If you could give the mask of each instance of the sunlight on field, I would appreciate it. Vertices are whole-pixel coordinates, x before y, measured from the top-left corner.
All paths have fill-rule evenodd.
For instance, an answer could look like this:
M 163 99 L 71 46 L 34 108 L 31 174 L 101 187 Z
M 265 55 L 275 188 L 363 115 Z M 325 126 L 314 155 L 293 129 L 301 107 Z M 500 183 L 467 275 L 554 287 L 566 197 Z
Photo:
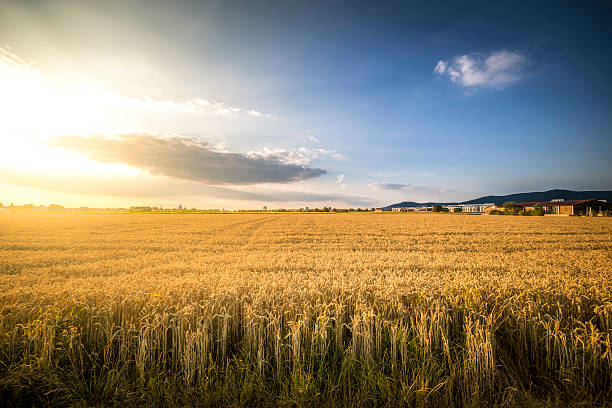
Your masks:
M 611 400 L 612 270 L 612 221 L 608 218 L 464 216 L 384 214 L 100 215 L 6 215 L 0 216 L 0 396 L 26 401 L 99 404 L 125 400 L 143 404 L 308 405 L 315 404 L 457 406 L 571 401 L 600 405 Z

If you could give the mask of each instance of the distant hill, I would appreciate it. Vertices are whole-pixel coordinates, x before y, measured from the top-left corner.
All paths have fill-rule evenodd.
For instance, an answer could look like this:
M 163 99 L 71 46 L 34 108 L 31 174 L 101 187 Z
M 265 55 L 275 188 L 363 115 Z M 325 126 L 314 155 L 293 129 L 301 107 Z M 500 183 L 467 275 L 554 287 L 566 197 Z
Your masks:
M 489 203 L 502 204 L 509 201 L 518 202 L 549 201 L 555 199 L 573 200 L 588 199 L 592 199 L 605 200 L 612 203 L 612 191 L 575 191 L 569 190 L 555 189 L 542 192 L 532 192 L 518 193 L 500 196 L 491 195 L 478 198 L 458 203 L 454 202 L 436 202 L 420 203 L 408 201 L 390 205 L 383 208 L 388 209 L 399 207 L 414 207 L 438 205 L 465 204 L 480 204 Z
M 542 192 L 535 192 L 519 193 L 500 196 L 486 196 L 464 202 L 461 204 L 474 204 L 491 203 L 502 204 L 509 201 L 518 202 L 549 201 L 555 199 L 573 200 L 588 199 L 606 200 L 612 202 L 612 191 L 578 191 L 556 189 Z
M 421 203 L 409 201 L 405 201 L 407 202 L 396 203 L 398 204 L 393 204 L 382 208 L 406 207 L 415 207 L 424 206 L 425 204 L 426 203 Z
M 403 202 L 394 204 L 384 207 L 381 208 L 385 209 L 389 209 L 399 207 L 420 207 L 424 206 L 443 205 L 457 204 L 459 203 L 441 202 L 426 202 L 422 203 L 409 201 L 405 201 L 407 202 Z

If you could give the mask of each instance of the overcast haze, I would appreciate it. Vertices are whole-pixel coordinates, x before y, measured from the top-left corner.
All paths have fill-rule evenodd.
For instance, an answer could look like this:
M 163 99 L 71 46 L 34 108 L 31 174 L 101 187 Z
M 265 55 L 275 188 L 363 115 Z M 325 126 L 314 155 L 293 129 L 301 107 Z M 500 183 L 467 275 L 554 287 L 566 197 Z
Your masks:
M 153 205 L 215 208 L 380 206 L 402 201 L 463 201 L 483 195 L 554 189 L 612 190 L 612 83 L 610 76 L 612 53 L 611 2 L 450 2 L 410 3 L 303 2 L 21 1 L 2 0 L 0 8 L 0 202 L 114 206 Z

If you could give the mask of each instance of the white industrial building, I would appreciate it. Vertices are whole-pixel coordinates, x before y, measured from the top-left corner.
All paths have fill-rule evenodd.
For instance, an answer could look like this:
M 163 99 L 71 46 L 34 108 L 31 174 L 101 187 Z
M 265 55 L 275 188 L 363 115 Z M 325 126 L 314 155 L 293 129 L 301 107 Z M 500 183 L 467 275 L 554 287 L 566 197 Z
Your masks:
M 487 203 L 483 204 L 468 204 L 446 205 L 442 207 L 448 208 L 450 212 L 455 212 L 459 209 L 462 209 L 458 211 L 467 212 L 484 212 L 484 209 L 494 204 L 495 203 Z
M 467 204 L 445 205 L 441 206 L 447 209 L 451 212 L 455 212 L 459 211 L 464 212 L 483 212 L 486 207 L 493 205 L 493 203 L 487 203 L 483 204 Z M 422 206 L 420 207 L 395 207 L 390 210 L 393 212 L 398 212 L 421 211 L 430 211 L 434 210 L 432 206 Z

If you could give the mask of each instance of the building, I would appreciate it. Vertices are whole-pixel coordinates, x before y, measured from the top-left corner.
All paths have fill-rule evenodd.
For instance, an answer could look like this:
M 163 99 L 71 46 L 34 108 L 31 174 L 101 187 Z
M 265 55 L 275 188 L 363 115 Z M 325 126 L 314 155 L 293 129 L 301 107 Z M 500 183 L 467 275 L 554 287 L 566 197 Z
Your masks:
M 546 214 L 567 215 L 592 215 L 601 214 L 608 211 L 612 211 L 612 204 L 598 200 L 564 200 L 558 199 L 546 202 L 530 203 L 519 203 L 525 211 L 533 210 L 536 204 L 539 204 L 544 209 Z
M 466 204 L 446 205 L 442 207 L 448 208 L 450 212 L 455 212 L 459 211 L 464 212 L 484 212 L 486 208 L 495 204 L 491 203 L 487 203 L 483 204 Z
M 487 206 L 484 210 L 485 213 L 488 214 L 493 211 L 504 211 L 504 209 L 503 205 L 492 204 L 492 205 Z
M 377 212 L 383 212 L 383 209 L 381 208 L 375 208 L 374 211 Z
M 431 211 L 432 207 L 430 206 L 423 206 L 421 207 L 395 207 L 391 209 L 391 211 L 396 212 L 420 212 Z
M 612 204 L 599 200 L 570 200 L 556 199 L 551 201 L 539 202 L 534 202 L 512 203 L 513 207 L 525 211 L 534 210 L 537 205 L 543 208 L 546 214 L 563 215 L 592 215 L 603 214 L 601 213 L 612 211 Z M 504 205 L 493 205 L 485 208 L 485 212 L 489 213 L 494 210 L 504 211 Z

